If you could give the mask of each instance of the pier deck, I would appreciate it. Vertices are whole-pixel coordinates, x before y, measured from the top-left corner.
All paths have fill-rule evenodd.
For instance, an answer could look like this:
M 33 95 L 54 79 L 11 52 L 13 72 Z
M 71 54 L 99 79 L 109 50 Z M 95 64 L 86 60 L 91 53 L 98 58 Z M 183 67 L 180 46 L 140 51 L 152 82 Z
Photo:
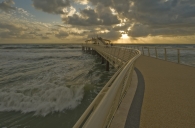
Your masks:
M 195 127 L 195 97 L 194 99 L 195 93 L 195 68 L 190 66 L 182 65 L 157 59 L 145 56 L 141 56 L 137 61 L 135 67 L 137 67 L 142 74 L 144 78 L 145 84 L 145 88 L 143 102 L 141 111 L 140 126 L 142 128 L 182 128 L 186 127 L 190 128 Z
M 119 69 L 115 74 L 108 82 L 102 90 L 80 118 L 75 125 L 74 128 L 83 127 L 101 127 L 122 128 L 122 127 L 129 128 L 172 128 L 195 127 L 195 68 L 190 66 L 180 64 L 154 58 L 146 56 L 141 55 L 141 51 L 125 48 L 117 47 L 113 47 L 94 45 L 83 45 L 83 50 L 86 51 L 95 50 L 98 55 L 99 55 L 115 67 Z M 132 74 L 135 65 L 136 78 Z M 137 85 L 134 80 L 137 79 Z M 130 80 L 134 78 L 133 82 Z

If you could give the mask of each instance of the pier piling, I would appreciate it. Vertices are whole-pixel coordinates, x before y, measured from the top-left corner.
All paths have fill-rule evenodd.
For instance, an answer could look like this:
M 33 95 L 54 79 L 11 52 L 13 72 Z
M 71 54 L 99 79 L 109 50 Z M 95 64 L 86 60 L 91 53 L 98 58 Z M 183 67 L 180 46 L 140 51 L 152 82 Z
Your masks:
M 106 71 L 109 71 L 109 61 L 106 61 Z
M 100 64 L 104 64 L 105 62 L 105 60 L 103 56 L 102 59 L 102 63 Z

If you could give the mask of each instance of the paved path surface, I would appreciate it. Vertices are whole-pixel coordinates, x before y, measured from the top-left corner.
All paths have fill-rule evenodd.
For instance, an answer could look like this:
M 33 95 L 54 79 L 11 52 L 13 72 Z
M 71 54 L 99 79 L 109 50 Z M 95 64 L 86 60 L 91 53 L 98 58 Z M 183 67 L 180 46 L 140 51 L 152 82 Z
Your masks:
M 144 77 L 145 87 L 144 98 L 141 111 L 140 126 L 142 128 L 195 128 L 195 68 L 188 66 L 178 64 L 144 56 L 141 56 L 137 61 L 135 66 L 137 67 Z

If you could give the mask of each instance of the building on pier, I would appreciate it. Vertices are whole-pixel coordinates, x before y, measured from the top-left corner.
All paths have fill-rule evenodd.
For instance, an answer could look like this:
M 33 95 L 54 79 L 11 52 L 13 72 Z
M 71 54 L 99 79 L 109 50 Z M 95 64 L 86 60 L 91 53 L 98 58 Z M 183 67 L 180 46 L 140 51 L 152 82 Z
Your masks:
M 106 39 L 104 39 L 101 37 L 100 37 L 96 36 L 98 37 L 93 37 L 90 39 L 85 41 L 87 45 L 88 44 L 92 44 L 103 45 L 112 45 L 110 40 Z

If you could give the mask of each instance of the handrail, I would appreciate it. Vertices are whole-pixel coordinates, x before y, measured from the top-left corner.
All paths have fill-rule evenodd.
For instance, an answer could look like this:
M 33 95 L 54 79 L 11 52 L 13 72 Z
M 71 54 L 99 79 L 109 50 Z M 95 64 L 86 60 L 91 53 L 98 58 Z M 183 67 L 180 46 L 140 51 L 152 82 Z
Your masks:
M 174 49 L 176 53 L 175 58 L 176 58 L 175 61 L 180 64 L 184 64 L 184 63 L 181 62 L 181 57 L 184 57 L 184 52 L 182 55 L 182 51 L 188 50 L 189 51 L 194 51 L 192 52 L 195 56 L 195 48 L 175 48 L 159 47 L 152 47 L 144 46 L 140 46 L 136 47 L 130 47 L 136 49 L 141 50 L 143 55 L 148 55 L 146 56 L 152 57 L 154 56 L 156 58 L 161 59 L 160 56 L 160 55 L 165 57 L 162 58 L 167 61 L 169 61 L 168 58 L 168 50 L 170 51 L 171 49 L 173 53 Z M 162 51 L 159 55 L 158 49 L 159 49 L 163 50 L 163 54 Z M 193 65 L 195 66 L 194 64 L 186 64 L 185 62 L 185 65 L 191 66 Z M 152 53 L 155 53 L 152 55 L 151 49 L 152 49 L 156 50 Z
M 162 47 L 148 46 L 130 46 L 130 48 L 136 49 L 137 48 L 138 49 L 143 47 L 144 48 L 156 49 L 154 48 L 159 49 L 164 49 L 162 48 L 170 49 L 174 49 L 187 50 L 195 50 L 195 48 L 174 48 L 166 47 Z
M 133 70 L 134 63 L 136 60 L 141 54 L 142 53 L 138 50 L 128 49 L 125 50 L 131 50 L 131 53 L 134 54 L 128 61 L 123 63 L 119 69 L 108 82 L 103 88 L 80 118 L 74 126 L 74 128 L 78 128 L 82 127 L 89 128 L 96 128 L 105 127 L 109 126 L 112 119 L 117 109 L 121 102 L 122 96 L 123 98 L 127 87 L 128 85 L 129 87 L 129 83 L 125 81 L 129 81 L 131 75 Z M 120 56 L 115 56 L 111 54 L 113 50 L 117 47 L 110 47 L 110 49 L 109 49 L 94 45 L 84 45 L 90 47 L 91 47 L 104 56 L 114 60 L 115 58 L 113 57 L 118 57 Z M 120 57 L 121 61 L 119 62 L 123 62 L 123 61 Z

